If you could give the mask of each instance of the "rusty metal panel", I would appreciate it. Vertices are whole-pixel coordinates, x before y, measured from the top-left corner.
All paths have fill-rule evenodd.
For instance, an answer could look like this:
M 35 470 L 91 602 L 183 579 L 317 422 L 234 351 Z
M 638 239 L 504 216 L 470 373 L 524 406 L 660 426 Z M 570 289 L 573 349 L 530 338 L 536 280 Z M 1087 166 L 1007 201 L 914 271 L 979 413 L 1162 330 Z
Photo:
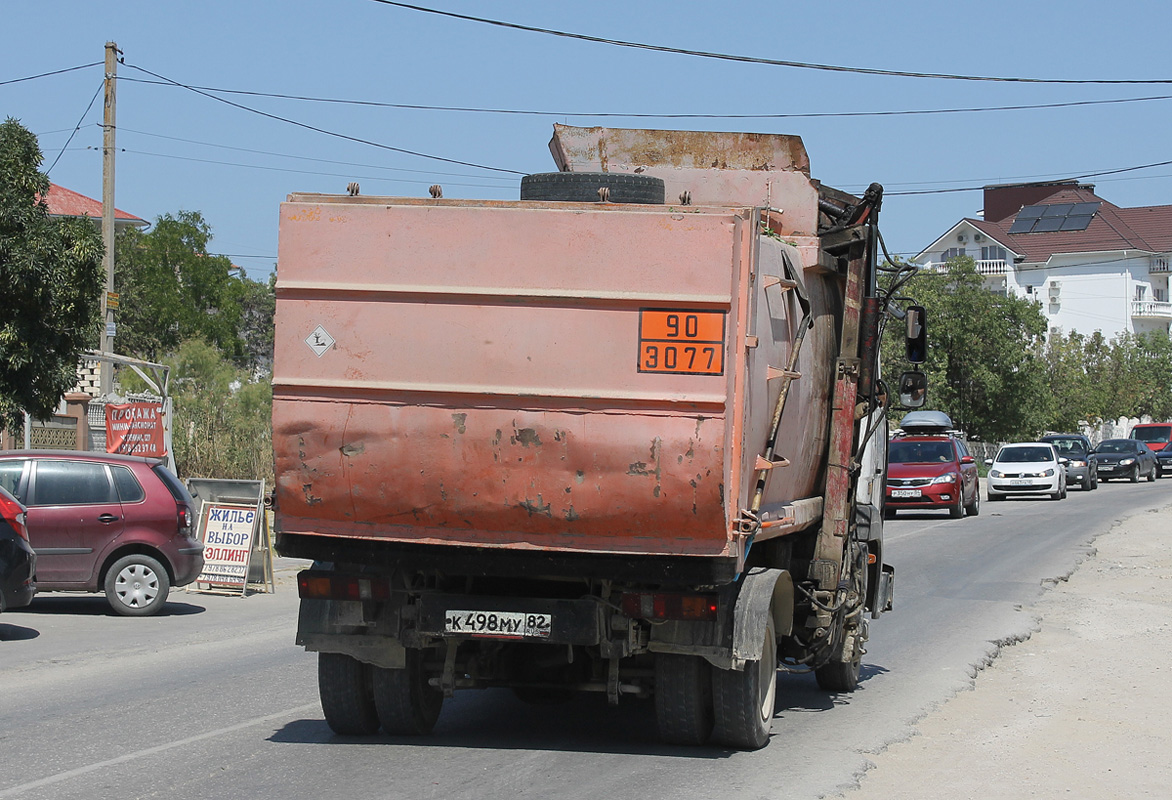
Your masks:
M 280 524 L 285 531 L 485 546 L 542 547 L 589 551 L 716 555 L 729 551 L 727 413 L 734 362 L 713 375 L 641 370 L 641 312 L 656 308 L 728 317 L 740 271 L 735 238 L 745 219 L 738 211 L 605 208 L 524 203 L 480 205 L 302 198 L 282 206 L 274 387 L 274 433 Z M 718 345 L 726 362 L 730 337 Z
M 582 128 L 557 124 L 549 147 L 561 171 L 593 171 L 647 174 L 664 180 L 667 204 L 681 203 L 685 192 L 693 204 L 773 208 L 782 211 L 772 224 L 777 233 L 787 236 L 813 236 L 817 229 L 818 189 L 809 177 L 809 159 L 799 136 L 776 134 L 646 130 L 640 129 Z
M 767 379 L 769 368 L 785 363 L 800 315 L 791 302 L 766 290 L 762 277 L 781 274 L 783 258 L 800 270 L 818 263 L 815 237 L 784 243 L 765 235 L 754 209 L 302 196 L 282 205 L 278 275 L 273 416 L 279 527 L 286 532 L 473 546 L 709 556 L 738 554 L 735 527 L 755 477 L 752 465 L 764 442 L 777 392 Z M 805 271 L 816 314 L 798 365 L 805 374 L 783 420 L 783 454 L 792 466 L 771 476 L 765 499 L 775 503 L 800 502 L 820 493 L 831 369 L 841 303 L 834 279 Z M 693 368 L 675 360 L 706 343 L 714 344 L 721 358 Z

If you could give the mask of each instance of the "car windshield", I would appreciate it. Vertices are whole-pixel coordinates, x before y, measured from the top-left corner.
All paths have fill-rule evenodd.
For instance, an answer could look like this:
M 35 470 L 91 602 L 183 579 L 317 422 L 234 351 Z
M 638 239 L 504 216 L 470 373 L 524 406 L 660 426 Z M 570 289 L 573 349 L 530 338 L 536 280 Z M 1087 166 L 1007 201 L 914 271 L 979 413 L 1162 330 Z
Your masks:
M 1133 429 L 1131 438 L 1140 441 L 1146 442 L 1167 443 L 1172 435 L 1172 425 L 1167 426 L 1153 426 Z
M 954 460 L 952 443 L 948 441 L 892 441 L 889 446 L 888 459 L 890 463 L 906 464 L 910 463 L 949 462 Z
M 1078 439 L 1056 439 L 1052 440 L 1048 440 L 1062 456 L 1087 455 L 1087 449 L 1082 441 Z
M 1137 446 L 1135 442 L 1124 440 L 1109 440 L 1101 443 L 1098 448 L 1098 453 L 1132 453 L 1136 452 Z
M 1007 447 L 1002 449 L 995 460 L 1005 463 L 1025 463 L 1054 461 L 1050 447 L 1033 446 L 1031 447 Z

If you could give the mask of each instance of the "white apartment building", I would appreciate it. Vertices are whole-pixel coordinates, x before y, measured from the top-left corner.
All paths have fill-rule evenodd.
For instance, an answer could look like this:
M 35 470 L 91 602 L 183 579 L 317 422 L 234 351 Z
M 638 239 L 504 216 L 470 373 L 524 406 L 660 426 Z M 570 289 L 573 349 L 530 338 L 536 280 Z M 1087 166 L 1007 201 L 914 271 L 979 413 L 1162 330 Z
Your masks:
M 988 289 L 1037 300 L 1053 331 L 1088 333 L 1099 330 L 1109 339 L 1120 333 L 1169 332 L 1172 319 L 1169 284 L 1172 261 L 1172 205 L 1120 208 L 1094 194 L 1094 186 L 1071 181 L 985 186 L 983 219 L 966 218 L 959 221 L 911 260 L 926 267 L 939 267 L 950 258 L 965 255 L 973 257 Z

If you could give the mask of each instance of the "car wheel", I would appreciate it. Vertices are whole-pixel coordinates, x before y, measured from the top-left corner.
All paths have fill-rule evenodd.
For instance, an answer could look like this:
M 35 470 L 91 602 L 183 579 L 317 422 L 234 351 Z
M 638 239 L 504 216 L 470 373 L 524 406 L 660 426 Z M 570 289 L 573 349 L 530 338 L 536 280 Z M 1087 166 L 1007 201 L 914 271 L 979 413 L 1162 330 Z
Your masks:
M 955 504 L 949 508 L 949 516 L 953 519 L 958 519 L 964 516 L 963 497 L 963 490 L 957 492 L 959 493 Z
M 1049 498 L 1053 501 L 1057 501 L 1063 499 L 1064 494 L 1061 490 L 1056 491 L 1049 494 Z
M 1082 480 L 1080 484 L 1082 491 L 1091 491 L 1094 487 L 1091 476 L 1088 473 Z
M 1139 466 L 1135 464 L 1132 468 L 1129 478 L 1131 483 L 1138 483 L 1139 479 Z
M 1064 482 L 1061 486 L 1060 499 L 1066 499 L 1067 495 L 1067 486 Z
M 117 560 L 108 570 L 104 583 L 105 594 L 114 611 L 124 616 L 147 616 L 157 614 L 166 603 L 170 586 L 168 573 L 158 560 L 142 554 L 132 554 Z
M 972 501 L 969 505 L 965 507 L 965 513 L 969 516 L 976 516 L 979 514 L 980 504 L 980 488 L 978 483 L 974 489 Z
M 1154 482 L 1157 476 L 1156 473 L 1156 469 L 1153 467 L 1149 472 L 1147 476 L 1148 482 Z

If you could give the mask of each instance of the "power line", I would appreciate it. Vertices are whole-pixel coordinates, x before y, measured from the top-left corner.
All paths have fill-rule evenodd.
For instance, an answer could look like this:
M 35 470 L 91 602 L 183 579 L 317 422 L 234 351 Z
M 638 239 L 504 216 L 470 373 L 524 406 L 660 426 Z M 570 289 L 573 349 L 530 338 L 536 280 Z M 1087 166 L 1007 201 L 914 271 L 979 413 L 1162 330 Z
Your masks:
M 515 182 L 516 178 L 477 175 L 391 167 L 310 157 L 200 141 L 120 127 L 120 133 L 129 133 L 172 141 L 239 152 L 327 164 L 433 176 L 465 177 L 486 180 L 495 180 Z
M 1064 180 L 1083 180 L 1083 179 L 1123 173 L 1164 166 L 1172 165 L 1172 160 L 1097 172 L 1093 172 L 1072 176 Z M 953 193 L 983 190 L 985 185 L 944 189 L 922 190 L 911 190 L 885 193 L 886 196 L 898 196 L 921 195 Z M 1064 178 L 1054 178 L 1051 180 L 1060 180 Z
M 518 171 L 438 156 L 388 145 L 339 133 L 266 112 L 228 100 L 168 78 L 133 64 L 125 65 L 173 85 L 235 108 L 318 133 L 353 142 L 407 155 L 486 170 L 518 175 L 527 174 Z
M 163 158 L 200 163 L 267 171 L 353 179 L 384 181 L 424 185 L 433 184 L 434 180 L 411 180 L 381 176 L 357 176 L 350 174 L 331 173 L 281 167 L 232 162 L 186 156 L 167 154 L 120 148 L 120 152 L 137 155 Z M 506 188 L 498 185 L 490 185 L 470 183 L 444 183 L 452 186 L 497 189 Z
M 547 111 L 529 109 L 516 109 L 396 103 L 321 97 L 202 86 L 193 86 L 189 88 L 216 93 L 320 103 L 392 109 L 549 117 L 643 118 L 648 119 L 804 119 L 932 115 L 1028 110 L 1040 110 L 1172 100 L 1172 95 L 1030 104 L 929 109 L 834 112 L 810 112 L 755 114 L 608 112 Z M 164 81 L 153 81 L 122 76 L 119 80 L 155 85 L 174 85 Z
M 47 176 L 56 165 L 64 153 L 76 134 L 80 129 L 85 118 L 88 114 L 97 98 L 102 91 L 104 86 L 104 81 L 98 87 L 78 122 L 75 126 L 69 137 L 50 166 L 46 171 Z
M 38 79 L 84 69 L 90 68 L 96 66 L 101 66 L 104 62 L 92 62 L 92 63 L 53 71 L 30 76 L 2 81 L 0 81 L 0 86 Z
M 390 0 L 371 0 L 376 3 L 456 19 L 522 31 L 641 50 L 668 53 L 735 62 L 813 70 L 884 76 L 969 81 L 1073 85 L 1105 85 L 1172 84 L 1172 79 L 1119 80 L 1097 79 L 1090 80 L 966 75 L 961 74 L 916 72 L 867 68 L 762 58 L 647 44 L 567 32 L 472 16 Z

